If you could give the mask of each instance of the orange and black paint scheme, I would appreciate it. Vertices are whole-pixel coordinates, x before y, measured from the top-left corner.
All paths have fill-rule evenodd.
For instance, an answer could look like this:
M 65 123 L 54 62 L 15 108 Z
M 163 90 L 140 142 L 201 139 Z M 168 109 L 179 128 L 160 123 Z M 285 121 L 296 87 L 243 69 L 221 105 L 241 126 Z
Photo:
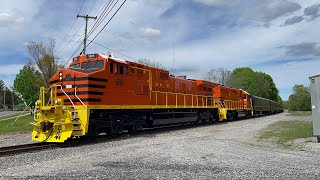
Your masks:
M 33 134 L 33 140 L 37 141 L 62 142 L 75 136 L 95 136 L 102 132 L 109 134 L 118 134 L 124 131 L 133 132 L 145 128 L 149 128 L 166 125 L 190 123 L 194 124 L 235 119 L 237 119 L 239 112 L 250 118 L 255 113 L 252 101 L 253 96 L 242 90 L 228 87 L 218 84 L 201 80 L 188 79 L 184 76 L 172 76 L 168 71 L 116 58 L 111 55 L 95 54 L 88 54 L 75 57 L 68 68 L 61 69 L 51 78 L 50 83 L 51 87 L 48 91 L 49 97 L 49 103 L 45 105 L 45 89 L 40 93 L 40 99 L 36 106 L 35 120 Z

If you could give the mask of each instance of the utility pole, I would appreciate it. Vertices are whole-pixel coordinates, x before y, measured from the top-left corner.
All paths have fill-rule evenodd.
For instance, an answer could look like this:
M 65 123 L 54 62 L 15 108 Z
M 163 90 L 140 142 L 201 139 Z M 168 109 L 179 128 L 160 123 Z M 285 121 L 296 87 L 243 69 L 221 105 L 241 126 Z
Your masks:
M 12 111 L 14 111 L 14 90 L 12 86 Z
M 61 58 L 57 58 L 53 57 L 54 59 L 54 66 L 56 72 L 58 69 L 58 60 Z
M 85 32 L 84 43 L 84 47 L 82 52 L 84 53 L 82 54 L 86 54 L 86 48 L 87 34 L 87 27 L 88 19 L 97 19 L 97 16 L 93 17 L 94 16 L 83 15 L 79 15 L 78 13 L 77 18 L 80 17 L 84 18 L 85 20 Z
M 4 103 L 3 108 L 5 111 L 5 106 L 6 92 L 6 87 L 4 87 Z

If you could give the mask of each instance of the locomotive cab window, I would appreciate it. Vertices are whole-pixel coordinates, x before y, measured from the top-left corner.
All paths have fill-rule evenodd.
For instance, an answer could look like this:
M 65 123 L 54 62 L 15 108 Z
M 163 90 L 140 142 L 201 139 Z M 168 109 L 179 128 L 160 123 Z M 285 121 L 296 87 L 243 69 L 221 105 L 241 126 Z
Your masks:
M 75 63 L 77 64 L 70 65 L 69 68 L 72 69 L 79 69 L 80 67 L 80 63 Z
M 127 77 L 129 73 L 129 69 L 128 66 L 125 66 L 125 71 Z
M 119 71 L 119 66 L 120 65 L 116 64 L 115 73 L 118 73 Z
M 81 72 L 89 73 L 94 72 L 98 70 L 104 69 L 104 60 L 96 60 L 94 61 L 82 62 L 80 66 L 80 63 L 72 64 L 74 65 L 69 66 L 69 70 L 70 69 Z
M 104 65 L 104 61 L 102 60 L 99 60 L 95 61 L 83 62 L 81 66 L 82 69 L 89 69 L 87 70 L 92 69 L 103 69 Z
M 113 73 L 114 71 L 114 67 L 113 63 L 110 63 L 109 65 L 110 73 Z
M 124 73 L 124 67 L 123 66 L 119 66 L 119 72 L 122 76 Z

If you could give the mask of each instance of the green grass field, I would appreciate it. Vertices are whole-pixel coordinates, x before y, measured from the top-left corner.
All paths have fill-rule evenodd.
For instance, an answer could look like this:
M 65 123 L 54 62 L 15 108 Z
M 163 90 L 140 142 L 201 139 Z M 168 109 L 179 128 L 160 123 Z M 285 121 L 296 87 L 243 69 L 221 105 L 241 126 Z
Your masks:
M 23 116 L 16 120 L 16 122 L 14 122 L 16 118 L 13 117 L 17 117 L 19 115 L 14 115 L 3 117 L 0 118 L 0 134 L 4 134 L 16 132 L 31 132 L 33 128 L 33 126 L 29 124 L 29 123 L 33 121 L 33 116 L 29 115 L 31 114 L 29 112 L 28 115 Z M 11 119 L 5 120 L 3 119 L 6 119 L 9 118 Z M 11 116 L 12 118 L 10 118 Z
M 295 116 L 311 116 L 312 114 L 312 112 L 310 111 L 289 111 L 290 115 Z
M 276 122 L 270 125 L 266 128 L 260 133 L 259 139 L 264 140 L 270 140 L 274 141 L 280 145 L 287 147 L 291 146 L 294 139 L 303 138 L 313 137 L 313 130 L 312 121 L 303 121 L 295 120 L 293 121 L 282 121 Z

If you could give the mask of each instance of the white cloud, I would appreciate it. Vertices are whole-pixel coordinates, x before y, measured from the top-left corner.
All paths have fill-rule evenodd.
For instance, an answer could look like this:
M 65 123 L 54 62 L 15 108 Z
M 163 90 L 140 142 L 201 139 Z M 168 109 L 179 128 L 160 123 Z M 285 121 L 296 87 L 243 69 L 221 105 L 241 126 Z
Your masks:
M 22 69 L 24 65 L 22 64 L 10 64 L 8 65 L 1 65 L 0 68 L 0 75 L 9 75 L 18 74 L 20 70 L 21 69 Z
M 1 65 L 0 68 L 0 80 L 2 80 L 8 88 L 13 86 L 14 79 L 16 78 L 16 76 L 23 67 L 25 65 L 21 64 L 10 64 L 8 65 Z
M 141 28 L 140 31 L 140 36 L 146 38 L 156 38 L 161 36 L 161 31 L 159 29 L 149 28 Z
M 283 16 L 292 13 L 301 9 L 301 5 L 297 3 L 290 2 L 279 0 L 272 0 L 271 2 L 267 1 L 268 2 L 263 2 L 257 5 L 253 10 L 254 11 L 248 11 L 250 12 L 244 14 L 244 16 L 248 16 L 265 22 L 266 23 Z
M 305 7 L 304 14 L 304 15 L 308 17 L 309 21 L 311 21 L 319 17 L 320 15 L 320 4 L 315 4 L 311 6 L 310 6 L 306 8 Z
M 241 0 L 195 0 L 193 1 L 198 2 L 204 4 L 208 6 L 219 6 L 230 5 L 228 6 L 232 5 L 235 5 L 241 2 L 239 1 Z
M 17 9 L 13 10 L 9 11 L 11 12 L 0 12 L 0 27 L 15 28 L 16 28 L 21 25 L 25 22 L 25 19 L 22 14 L 21 15 Z

